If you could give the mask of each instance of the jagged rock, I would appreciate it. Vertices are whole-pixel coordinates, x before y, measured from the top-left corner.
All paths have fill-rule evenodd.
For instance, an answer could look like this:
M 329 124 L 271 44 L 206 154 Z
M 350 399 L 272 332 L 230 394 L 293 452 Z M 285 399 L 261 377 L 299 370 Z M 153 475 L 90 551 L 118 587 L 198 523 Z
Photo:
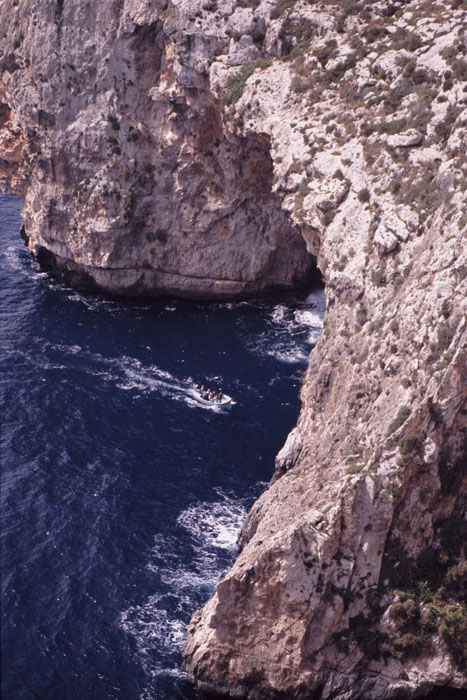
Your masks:
M 244 35 L 237 41 L 232 39 L 229 54 L 229 64 L 232 66 L 238 66 L 253 61 L 259 57 L 259 51 L 253 42 L 253 38 L 249 35 Z
M 277 479 L 297 463 L 303 446 L 303 441 L 299 431 L 296 427 L 290 433 L 285 444 L 276 457 L 275 468 L 275 474 Z
M 387 202 L 387 208 L 384 209 L 381 221 L 381 225 L 378 229 L 375 235 L 375 242 L 384 248 L 389 252 L 394 249 L 398 239 L 405 242 L 409 239 L 410 233 L 416 233 L 419 223 L 419 215 L 407 206 L 399 205 L 397 210 L 392 209 L 391 205 Z M 395 238 L 396 242 L 393 245 Z
M 304 280 L 315 255 L 326 284 L 327 308 L 323 333 L 311 355 L 301 392 L 302 408 L 297 425 L 278 456 L 273 483 L 252 508 L 240 535 L 240 555 L 204 608 L 193 616 L 184 653 L 186 671 L 201 688 L 233 697 L 392 700 L 416 697 L 434 687 L 467 688 L 464 651 L 466 608 L 453 583 L 465 558 L 466 456 L 466 230 L 464 58 L 446 51 L 460 40 L 463 18 L 452 2 L 440 7 L 420 0 L 391 4 L 397 11 L 386 21 L 387 3 L 365 3 L 344 16 L 341 3 L 220 2 L 203 10 L 206 0 L 127 0 L 123 3 L 36 2 L 33 24 L 31 0 L 0 6 L 1 65 L 0 96 L 1 182 L 23 195 L 23 220 L 31 249 L 68 271 L 71 281 L 127 293 L 175 293 L 190 296 L 242 296 Z M 230 64 L 237 47 L 260 59 L 241 66 Z M 405 597 L 413 614 L 410 634 L 403 620 Z M 428 637 L 421 624 L 428 608 L 434 613 Z M 428 146 L 416 146 L 426 132 Z
M 314 192 L 314 202 L 317 208 L 324 212 L 337 208 L 349 191 L 349 182 L 334 178 L 323 178 L 322 180 L 313 183 L 312 187 Z
M 48 21 L 49 1 L 40 6 L 45 30 L 29 27 L 29 6 L 1 4 L 0 33 L 22 46 L 15 49 L 15 65 L 5 61 L 0 86 L 0 100 L 12 114 L 12 119 L 0 124 L 0 141 L 3 147 L 3 183 L 23 194 L 23 221 L 31 251 L 64 272 L 71 283 L 124 294 L 175 294 L 191 297 L 238 297 L 276 288 L 290 288 L 306 279 L 313 263 L 302 238 L 281 210 L 280 197 L 272 192 L 273 170 L 268 141 L 262 134 L 246 139 L 223 122 L 220 105 L 209 89 L 208 61 L 229 44 L 228 26 L 216 26 L 216 13 L 199 3 L 195 13 L 192 3 L 128 1 L 118 10 L 105 1 L 87 12 L 77 0 L 52 10 L 53 21 Z M 233 43 L 239 62 L 259 55 L 250 35 Z M 252 10 L 236 12 L 251 27 Z M 208 26 L 200 31 L 198 11 Z
M 423 140 L 423 136 L 421 132 L 416 129 L 410 129 L 401 133 L 392 135 L 388 137 L 388 145 L 396 148 L 401 147 L 405 148 L 410 147 L 419 146 Z
M 399 77 L 400 70 L 399 68 L 401 61 L 408 61 L 410 58 L 410 54 L 406 51 L 391 50 L 384 52 L 381 56 L 377 56 L 372 65 L 372 73 L 376 76 L 383 76 L 390 79 L 390 78 Z
M 380 254 L 384 254 L 392 252 L 396 247 L 398 243 L 397 238 L 391 230 L 384 226 L 380 226 L 377 230 L 374 237 L 374 242 L 377 247 Z
M 448 158 L 445 144 L 406 150 L 402 167 L 396 155 L 384 151 L 384 142 L 397 149 L 422 143 L 422 131 L 406 123 L 424 109 L 416 92 L 403 96 L 399 118 L 403 130 L 386 140 L 381 134 L 390 120 L 380 106 L 379 95 L 395 90 L 407 91 L 409 84 L 397 55 L 412 59 L 410 52 L 381 53 L 357 61 L 353 86 L 348 71 L 343 79 L 345 94 L 362 94 L 361 107 L 350 109 L 330 85 L 311 110 L 305 98 L 273 88 L 290 80 L 289 66 L 272 66 L 250 78 L 237 107 L 249 130 L 270 133 L 277 191 L 284 193 L 284 203 L 325 273 L 328 308 L 324 334 L 313 353 L 302 391 L 300 421 L 278 456 L 272 485 L 253 507 L 240 536 L 241 554 L 203 611 L 193 619 L 185 651 L 186 667 L 201 688 L 252 698 L 303 697 L 366 698 L 407 698 L 436 686 L 467 687 L 465 674 L 435 632 L 432 647 L 405 657 L 393 648 L 401 634 L 391 617 L 392 595 L 381 596 L 374 615 L 375 592 L 398 585 L 397 570 L 417 572 L 417 565 L 439 541 L 442 518 L 461 517 L 466 500 L 466 476 L 459 476 L 457 496 L 438 490 L 443 450 L 456 443 L 458 465 L 465 459 L 461 413 L 466 405 L 465 389 L 458 393 L 465 376 L 465 325 L 451 345 L 440 349 L 437 329 L 442 299 L 456 298 L 448 326 L 453 329 L 462 317 L 459 275 L 466 260 L 460 241 L 463 194 L 453 194 L 449 228 L 440 213 L 442 185 L 448 175 L 466 179 Z M 305 176 L 290 178 L 289 165 L 306 162 L 308 144 L 315 151 Z M 339 35 L 325 32 L 311 44 L 321 48 Z M 396 429 L 399 409 L 408 404 L 411 417 Z M 431 423 L 434 403 L 445 411 L 442 423 Z M 347 321 L 357 308 L 354 336 L 348 339 Z M 376 59 L 381 69 L 378 84 L 368 71 Z M 350 188 L 333 197 L 333 189 L 349 179 Z M 462 128 L 458 123 L 450 138 L 458 144 Z M 356 134 L 369 125 L 369 134 L 363 144 Z M 338 48 L 328 67 L 339 70 Z M 412 18 L 417 18 L 420 4 L 411 2 Z M 386 656 L 386 662 L 375 661 L 376 648 Z M 403 28 L 408 7 L 396 23 Z M 336 136 L 343 124 L 348 138 Z M 321 523 L 313 510 L 320 502 Z M 306 17 L 317 19 L 308 5 Z M 326 211 L 332 214 L 332 220 L 322 220 Z

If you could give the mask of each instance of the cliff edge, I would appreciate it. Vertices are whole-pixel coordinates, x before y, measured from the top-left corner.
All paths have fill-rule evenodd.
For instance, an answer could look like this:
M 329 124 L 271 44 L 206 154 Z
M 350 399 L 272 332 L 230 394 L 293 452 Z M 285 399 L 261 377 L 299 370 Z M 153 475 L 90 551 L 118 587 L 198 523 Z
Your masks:
M 174 294 L 187 297 L 232 298 L 256 294 L 273 289 L 288 289 L 306 282 L 315 264 L 302 238 L 281 207 L 280 196 L 272 191 L 273 169 L 266 133 L 246 137 L 230 128 L 222 118 L 222 103 L 209 88 L 209 65 L 230 41 L 228 35 L 196 30 L 195 15 L 166 0 L 88 3 L 83 1 L 44 0 L 37 8 L 30 0 L 9 0 L 0 7 L 0 181 L 8 190 L 21 194 L 24 232 L 30 249 L 42 263 L 60 270 L 71 284 L 126 295 Z
M 193 617 L 185 650 L 185 667 L 201 688 L 247 698 L 410 698 L 436 687 L 467 688 L 467 612 L 465 607 L 466 557 L 466 296 L 467 54 L 465 6 L 460 2 L 442 6 L 424 2 L 375 3 L 285 2 L 237 3 L 230 16 L 235 21 L 229 53 L 211 65 L 211 86 L 224 98 L 226 118 L 244 133 L 268 133 L 275 174 L 274 189 L 317 260 L 326 282 L 327 309 L 322 337 L 313 351 L 303 385 L 301 417 L 277 459 L 274 481 L 250 512 L 241 534 L 239 557 L 206 606 Z
M 126 0 L 119 3 L 45 2 L 31 13 L 29 0 L 19 0 L 1 8 L 0 168 L 4 182 L 23 195 L 24 223 L 31 250 L 49 256 L 75 280 L 122 292 L 236 297 L 304 281 L 315 259 L 325 281 L 327 305 L 323 333 L 312 353 L 301 391 L 302 411 L 278 458 L 272 484 L 252 508 L 241 533 L 239 557 L 204 608 L 193 616 L 184 653 L 186 670 L 201 689 L 234 697 L 379 700 L 417 697 L 435 687 L 467 689 L 467 636 L 466 583 L 467 419 L 466 235 L 467 223 L 467 10 L 465 0 L 394 0 L 387 2 L 276 0 L 173 0 L 167 3 Z M 55 57 L 40 53 L 46 35 L 56 48 Z

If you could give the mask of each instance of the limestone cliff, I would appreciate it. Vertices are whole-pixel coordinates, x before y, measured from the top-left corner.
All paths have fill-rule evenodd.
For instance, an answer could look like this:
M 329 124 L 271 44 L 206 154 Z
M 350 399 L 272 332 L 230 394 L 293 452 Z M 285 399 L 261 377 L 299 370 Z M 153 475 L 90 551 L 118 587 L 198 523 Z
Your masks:
M 298 231 L 292 226 L 272 188 L 273 170 L 267 135 L 259 133 L 248 138 L 223 124 L 221 101 L 210 91 L 208 71 L 210 62 L 229 42 L 228 36 L 196 31 L 196 16 L 190 17 L 175 2 L 134 0 L 99 2 L 45 0 L 37 6 L 29 0 L 8 0 L 0 6 L 0 169 L 3 183 L 23 197 L 23 221 L 30 248 L 43 261 L 61 269 L 72 283 L 127 294 L 175 293 L 185 296 L 236 297 L 274 288 L 288 288 L 306 280 L 313 261 Z
M 316 258 L 326 284 L 327 308 L 324 327 L 303 382 L 301 416 L 278 457 L 272 485 L 253 507 L 241 533 L 239 557 L 208 603 L 192 620 L 185 650 L 185 668 L 201 688 L 235 697 L 366 699 L 412 698 L 434 687 L 467 688 L 467 614 L 465 606 L 467 330 L 466 326 L 467 80 L 466 1 L 400 0 L 385 2 L 278 0 L 195 0 L 103 2 L 97 9 L 84 2 L 45 2 L 32 13 L 28 0 L 0 9 L 2 85 L 0 119 L 3 181 L 24 196 L 24 223 L 32 251 L 50 250 L 57 264 L 110 290 L 234 296 L 292 284 L 306 275 L 311 259 Z M 57 54 L 41 52 L 47 36 Z

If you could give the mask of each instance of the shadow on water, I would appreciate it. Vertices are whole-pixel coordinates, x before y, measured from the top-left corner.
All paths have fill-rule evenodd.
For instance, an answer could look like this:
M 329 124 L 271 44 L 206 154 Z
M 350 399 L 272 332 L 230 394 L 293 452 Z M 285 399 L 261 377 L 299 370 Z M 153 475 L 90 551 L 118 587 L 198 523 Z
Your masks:
M 180 652 L 191 613 L 203 604 L 234 558 L 236 538 L 246 513 L 271 476 L 275 455 L 298 417 L 298 391 L 310 351 L 319 336 L 324 312 L 324 295 L 321 288 L 309 295 L 210 304 L 173 299 L 129 300 L 76 291 L 40 269 L 19 240 L 19 198 L 0 194 L 1 273 L 0 280 L 4 416 L 2 429 L 1 531 L 2 603 L 2 691 L 8 700 L 116 700 L 199 700 L 203 696 L 188 683 L 180 668 Z M 192 397 L 195 381 L 223 387 L 236 401 L 228 412 L 203 407 Z M 463 700 L 465 691 L 437 688 L 425 700 Z
M 294 297 L 205 304 L 166 299 L 125 302 L 75 291 L 41 270 L 20 241 L 19 198 L 0 196 L 0 287 L 4 412 L 2 431 L 1 533 L 2 555 L 2 690 L 9 700 L 37 697 L 49 700 L 116 700 L 197 698 L 200 694 L 188 685 L 180 667 L 185 630 L 192 612 L 202 605 L 233 560 L 237 534 L 247 511 L 271 477 L 275 455 L 295 422 L 299 408 L 298 392 L 308 356 L 321 330 L 325 299 L 320 290 L 303 299 Z M 192 394 L 196 382 L 222 388 L 236 401 L 229 412 L 199 405 Z

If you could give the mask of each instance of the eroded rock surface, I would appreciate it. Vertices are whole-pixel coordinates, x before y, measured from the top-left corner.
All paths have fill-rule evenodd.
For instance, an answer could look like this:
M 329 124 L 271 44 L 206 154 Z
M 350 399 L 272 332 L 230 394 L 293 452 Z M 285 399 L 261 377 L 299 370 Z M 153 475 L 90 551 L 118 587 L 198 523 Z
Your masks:
M 116 293 L 145 294 L 175 293 L 184 296 L 235 297 L 277 288 L 289 288 L 306 280 L 313 262 L 300 235 L 281 208 L 280 196 L 272 192 L 273 166 L 265 133 L 246 138 L 223 123 L 221 101 L 210 91 L 208 70 L 211 59 L 230 42 L 226 33 L 198 32 L 195 15 L 180 3 L 136 0 L 92 3 L 45 0 L 36 6 L 26 0 L 9 0 L 0 7 L 0 104 L 0 170 L 3 184 L 23 197 L 23 222 L 31 250 L 66 273 L 71 283 L 92 286 Z
M 133 0 L 117 3 L 45 2 L 33 11 L 26 0 L 0 8 L 3 49 L 0 136 L 2 181 L 23 194 L 25 226 L 33 251 L 49 250 L 62 267 L 105 288 L 121 291 L 163 290 L 190 295 L 233 296 L 291 284 L 306 275 L 311 256 L 316 257 L 326 283 L 327 308 L 323 333 L 312 355 L 302 389 L 302 412 L 278 458 L 273 483 L 254 506 L 241 532 L 239 557 L 204 608 L 193 617 L 184 654 L 186 671 L 201 688 L 235 697 L 387 700 L 420 696 L 434 687 L 467 688 L 466 667 L 466 396 L 467 58 L 465 1 L 455 0 L 440 5 L 422 0 L 375 2 L 268 0 L 174 0 L 166 4 Z M 47 40 L 56 48 L 52 55 L 39 49 Z
M 267 21 L 260 59 L 238 70 L 222 55 L 211 67 L 212 87 L 227 100 L 227 116 L 246 132 L 269 134 L 275 174 L 275 188 L 318 262 L 326 281 L 327 309 L 323 334 L 313 352 L 302 390 L 302 412 L 278 459 L 272 485 L 255 504 L 242 530 L 239 557 L 206 606 L 193 617 L 185 650 L 185 666 L 200 687 L 247 698 L 409 698 L 439 686 L 466 688 L 467 611 L 464 605 L 466 520 L 466 272 L 467 78 L 466 12 L 459 3 L 441 7 L 423 2 L 356 4 L 347 3 L 261 2 L 249 15 Z

